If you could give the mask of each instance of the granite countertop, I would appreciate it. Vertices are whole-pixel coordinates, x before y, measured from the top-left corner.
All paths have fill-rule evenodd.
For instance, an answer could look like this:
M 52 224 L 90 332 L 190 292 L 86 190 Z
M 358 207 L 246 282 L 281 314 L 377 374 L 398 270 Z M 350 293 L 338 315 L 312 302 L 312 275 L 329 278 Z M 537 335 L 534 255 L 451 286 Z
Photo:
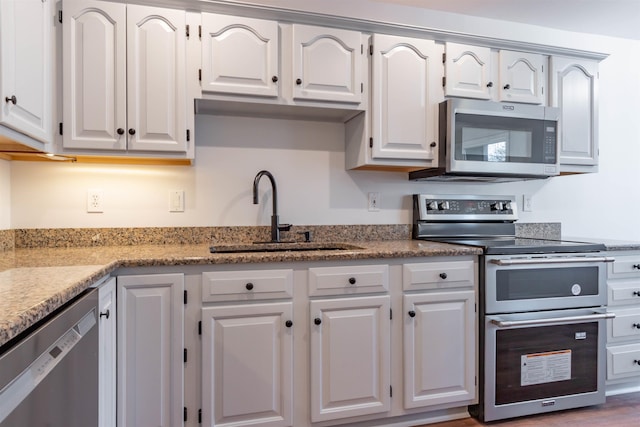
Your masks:
M 208 244 L 181 245 L 156 245 L 23 249 L 17 249 L 0 252 L 0 347 L 108 274 L 119 268 L 128 267 L 173 266 L 313 261 L 333 261 L 384 258 L 407 258 L 412 257 L 477 255 L 482 252 L 476 248 L 440 243 L 411 240 L 393 240 L 389 241 L 339 242 L 343 244 L 355 246 L 359 249 L 225 253 L 210 253 Z

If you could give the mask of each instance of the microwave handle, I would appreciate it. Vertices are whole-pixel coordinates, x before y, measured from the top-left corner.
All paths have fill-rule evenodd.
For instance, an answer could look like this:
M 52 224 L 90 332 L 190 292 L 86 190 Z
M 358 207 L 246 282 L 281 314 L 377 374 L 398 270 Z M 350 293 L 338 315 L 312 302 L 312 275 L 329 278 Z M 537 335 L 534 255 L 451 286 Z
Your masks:
M 521 259 L 492 259 L 488 262 L 501 266 L 529 265 L 536 264 L 545 264 L 568 263 L 583 263 L 587 262 L 592 263 L 603 262 L 607 263 L 616 261 L 614 257 L 590 257 L 586 258 L 576 257 L 571 258 L 543 258 Z
M 508 320 L 501 320 L 498 318 L 491 319 L 490 322 L 500 328 L 504 328 L 524 326 L 539 326 L 552 323 L 570 323 L 590 321 L 611 319 L 615 318 L 615 313 L 595 313 L 588 315 L 582 315 L 539 319 L 515 320 L 512 321 Z

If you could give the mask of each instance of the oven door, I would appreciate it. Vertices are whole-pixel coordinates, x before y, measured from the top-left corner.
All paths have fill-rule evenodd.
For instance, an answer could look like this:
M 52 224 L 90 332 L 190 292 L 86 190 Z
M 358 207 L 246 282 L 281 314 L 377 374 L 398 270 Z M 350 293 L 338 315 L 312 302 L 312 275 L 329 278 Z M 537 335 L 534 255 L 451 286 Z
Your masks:
M 602 308 L 589 309 L 565 310 L 485 316 L 483 419 L 488 421 L 604 403 L 605 399 L 605 375 L 606 319 L 614 316 Z
M 606 281 L 606 263 L 614 259 L 594 254 L 588 256 L 573 254 L 549 255 L 489 256 L 485 257 L 484 300 L 484 312 L 488 314 L 522 312 L 587 307 L 603 306 L 607 304 Z

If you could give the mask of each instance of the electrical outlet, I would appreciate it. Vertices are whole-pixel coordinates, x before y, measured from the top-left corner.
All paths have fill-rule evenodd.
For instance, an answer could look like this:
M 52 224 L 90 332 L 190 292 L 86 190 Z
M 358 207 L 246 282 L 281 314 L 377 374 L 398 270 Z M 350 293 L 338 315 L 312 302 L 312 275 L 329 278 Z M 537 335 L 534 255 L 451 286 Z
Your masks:
M 524 194 L 523 197 L 523 209 L 521 209 L 525 212 L 532 212 L 533 208 L 532 195 Z
M 184 197 L 184 190 L 169 190 L 169 212 L 184 212 L 185 208 Z
M 103 191 L 100 189 L 89 189 L 87 192 L 87 213 L 103 213 Z
M 368 195 L 368 210 L 371 212 L 375 212 L 379 211 L 380 195 L 378 192 L 369 192 Z

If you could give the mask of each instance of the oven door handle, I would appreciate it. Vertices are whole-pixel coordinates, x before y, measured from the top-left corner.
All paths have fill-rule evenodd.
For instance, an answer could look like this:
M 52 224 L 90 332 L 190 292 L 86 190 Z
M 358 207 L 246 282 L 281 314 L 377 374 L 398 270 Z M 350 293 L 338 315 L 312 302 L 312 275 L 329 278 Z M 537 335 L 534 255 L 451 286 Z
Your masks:
M 502 320 L 498 318 L 491 319 L 490 322 L 500 328 L 504 328 L 524 326 L 535 326 L 553 323 L 572 323 L 611 319 L 615 317 L 615 313 L 595 313 L 588 315 L 582 315 L 550 318 L 521 320 Z
M 575 257 L 569 258 L 543 258 L 521 259 L 492 259 L 488 262 L 501 266 L 527 265 L 536 264 L 573 263 L 594 263 L 603 262 L 607 263 L 616 261 L 614 257 L 589 257 L 587 258 Z

